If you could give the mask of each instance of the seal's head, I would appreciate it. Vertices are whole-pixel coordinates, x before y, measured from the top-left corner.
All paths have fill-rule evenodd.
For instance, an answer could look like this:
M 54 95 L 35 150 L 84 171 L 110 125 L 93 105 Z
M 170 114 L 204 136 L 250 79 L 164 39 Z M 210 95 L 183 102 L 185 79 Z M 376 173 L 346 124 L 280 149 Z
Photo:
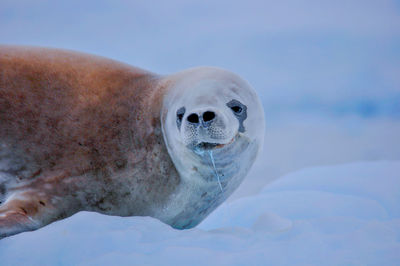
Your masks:
M 254 161 L 257 154 L 262 146 L 264 134 L 264 119 L 263 110 L 258 97 L 248 83 L 233 73 L 218 68 L 208 67 L 199 67 L 177 73 L 166 78 L 167 89 L 162 108 L 162 126 L 164 138 L 169 153 L 183 181 L 192 188 L 189 193 L 206 193 L 217 199 L 213 204 L 218 204 L 233 192 L 243 179 Z

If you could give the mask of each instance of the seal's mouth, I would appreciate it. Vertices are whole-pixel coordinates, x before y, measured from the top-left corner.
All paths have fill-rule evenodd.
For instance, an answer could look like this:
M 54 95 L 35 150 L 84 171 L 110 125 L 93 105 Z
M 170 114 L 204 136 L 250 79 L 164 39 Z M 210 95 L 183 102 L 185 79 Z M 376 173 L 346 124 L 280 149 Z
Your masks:
M 200 143 L 196 145 L 195 144 L 195 148 L 205 150 L 209 150 L 221 148 L 227 144 L 210 143 L 208 142 L 202 142 Z
M 195 145 L 193 145 L 195 150 L 210 150 L 219 149 L 224 147 L 234 142 L 235 138 L 234 136 L 229 142 L 224 144 L 220 143 L 202 142 L 199 143 Z

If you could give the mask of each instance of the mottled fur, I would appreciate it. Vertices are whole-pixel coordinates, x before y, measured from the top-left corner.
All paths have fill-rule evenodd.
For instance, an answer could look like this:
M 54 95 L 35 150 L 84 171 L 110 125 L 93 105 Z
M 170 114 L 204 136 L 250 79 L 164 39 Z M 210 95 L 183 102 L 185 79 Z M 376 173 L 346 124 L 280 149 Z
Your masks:
M 151 215 L 155 205 L 161 204 L 174 189 L 179 182 L 179 178 L 165 149 L 160 127 L 161 89 L 150 85 L 159 78 L 154 74 L 104 58 L 66 51 L 46 49 L 2 46 L 0 50 L 0 145 L 0 182 L 0 201 L 15 192 L 15 199 L 10 198 L 0 206 L 0 235 L 7 235 L 19 232 L 21 228 L 34 229 L 61 218 L 69 216 L 80 210 L 92 210 L 111 214 L 126 215 Z M 125 201 L 132 203 L 127 205 Z

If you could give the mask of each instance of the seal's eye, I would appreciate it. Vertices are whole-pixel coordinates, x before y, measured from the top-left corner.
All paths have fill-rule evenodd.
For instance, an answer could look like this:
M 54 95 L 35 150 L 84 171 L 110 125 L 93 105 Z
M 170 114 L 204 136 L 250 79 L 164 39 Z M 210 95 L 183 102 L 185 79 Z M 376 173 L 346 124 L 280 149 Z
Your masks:
M 239 106 L 232 106 L 231 109 L 232 109 L 234 113 L 240 114 L 241 113 L 243 109 Z
M 185 113 L 185 107 L 181 107 L 181 108 L 177 110 L 176 116 L 177 116 L 176 120 L 178 129 L 180 129 L 183 117 Z
M 243 121 L 246 120 L 247 116 L 247 106 L 243 104 L 237 100 L 234 99 L 232 100 L 226 104 L 233 112 L 239 122 L 239 132 L 245 132 L 245 127 L 244 129 Z
M 242 103 L 237 100 L 234 99 L 232 100 L 226 104 L 234 113 L 234 114 L 239 116 L 240 115 L 245 111 L 246 111 L 246 106 L 242 104 Z

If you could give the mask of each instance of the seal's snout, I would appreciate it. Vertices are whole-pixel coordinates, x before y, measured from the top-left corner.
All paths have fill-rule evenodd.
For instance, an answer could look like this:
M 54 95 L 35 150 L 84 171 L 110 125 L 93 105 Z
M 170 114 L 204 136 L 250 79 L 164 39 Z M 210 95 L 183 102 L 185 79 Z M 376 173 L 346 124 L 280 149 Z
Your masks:
M 229 120 L 229 117 L 223 111 L 219 111 L 217 107 L 207 107 L 193 108 L 185 115 L 181 115 L 182 119 L 177 121 L 182 121 L 177 124 L 180 131 L 181 138 L 183 143 L 192 149 L 195 148 L 200 148 L 204 149 L 221 147 L 226 144 L 231 142 L 237 132 L 237 127 L 235 123 Z M 178 115 L 182 112 L 177 112 Z
M 194 113 L 190 114 L 187 118 L 187 119 L 189 123 L 195 125 L 193 126 L 198 126 L 200 125 L 204 127 L 205 128 L 209 127 L 212 123 L 215 120 L 216 116 L 215 112 L 211 111 L 205 111 L 204 113 L 200 112 L 200 114 Z

